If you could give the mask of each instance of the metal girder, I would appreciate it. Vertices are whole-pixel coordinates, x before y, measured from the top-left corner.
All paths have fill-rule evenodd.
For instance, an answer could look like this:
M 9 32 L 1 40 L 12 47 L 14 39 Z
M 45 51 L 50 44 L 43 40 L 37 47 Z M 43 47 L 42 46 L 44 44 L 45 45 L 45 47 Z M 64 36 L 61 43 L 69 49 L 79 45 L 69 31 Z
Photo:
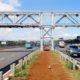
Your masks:
M 60 22 L 65 16 L 63 15 L 56 23 L 56 24 Z
M 69 16 L 77 23 L 79 23 L 77 20 L 70 15 Z
M 15 11 L 11 12 L 0 12 L 0 17 L 2 17 L 0 20 L 0 24 L 1 22 L 0 27 L 2 26 L 3 27 L 8 27 L 8 26 L 13 28 L 14 27 L 21 27 L 19 26 L 20 24 L 22 28 L 23 27 L 25 27 L 24 23 L 25 24 L 24 22 L 27 21 L 28 17 L 29 18 L 34 22 L 35 22 L 35 26 L 36 25 L 38 25 L 39 28 L 40 25 L 43 26 L 55 26 L 51 24 L 47 25 L 49 24 L 43 24 L 41 25 L 40 22 L 40 20 L 36 19 L 37 18 L 35 17 L 40 18 L 40 15 L 46 16 L 44 15 L 49 16 L 54 15 L 54 18 L 56 18 L 58 16 L 63 16 L 61 18 L 57 18 L 57 22 L 56 19 L 54 19 L 55 24 L 54 22 L 54 24 L 58 26 L 56 27 L 60 26 L 59 22 L 61 22 L 63 18 L 69 19 L 68 20 L 72 23 L 70 24 L 65 24 L 67 23 L 61 24 L 62 28 L 64 26 L 69 26 L 69 28 L 72 24 L 74 28 L 75 25 L 75 27 L 79 26 L 78 27 L 80 26 L 80 21 L 77 20 L 78 17 L 80 17 L 80 12 L 37 12 L 33 11 L 35 12 L 27 11 Z M 34 25 L 31 24 L 34 24 L 34 23 L 31 23 L 28 25 L 29 22 L 26 22 L 26 28 L 29 26 L 29 27 L 33 27 Z M 74 15 L 76 18 L 76 19 L 73 17 Z M 14 18 L 15 19 L 12 18 L 13 16 Z M 7 23 L 6 20 L 5 19 L 7 19 Z
M 40 26 L 35 24 L 23 24 L 25 25 L 17 24 L 7 25 L 9 24 L 5 25 L 7 24 L 0 24 L 0 28 L 19 28 L 17 27 L 24 28 L 31 28 L 29 27 L 36 28 L 40 28 Z
M 41 41 L 41 52 L 43 49 L 43 45 L 44 39 L 49 38 L 51 41 L 51 50 L 53 50 L 54 46 L 54 42 L 52 32 L 54 28 L 59 27 L 80 27 L 80 18 L 79 20 L 80 16 L 80 12 L 39 12 L 33 11 L 35 12 L 29 11 L 14 11 L 12 12 L 0 12 L 0 28 L 19 28 L 17 27 L 25 28 L 23 27 L 27 28 L 31 28 L 30 27 L 34 28 L 36 27 L 40 29 L 41 33 L 41 39 L 40 37 Z M 47 19 L 43 19 L 45 15 L 45 17 L 50 17 L 50 19 L 47 18 Z M 47 20 L 49 20 L 52 22 L 48 23 L 47 23 Z M 66 19 L 70 22 L 65 21 L 67 20 L 63 21 L 63 19 Z M 30 21 L 28 19 L 29 17 Z M 45 24 L 44 22 L 45 20 Z
M 8 15 L 5 15 L 5 19 L 6 17 L 12 24 L 13 22 L 13 20 L 11 18 L 10 19 Z
M 45 32 L 43 36 L 44 39 L 47 34 L 49 37 L 51 37 L 51 34 L 48 32 L 50 32 L 52 28 L 49 28 L 47 31 L 44 27 L 43 30 Z
M 26 15 L 22 15 L 22 16 L 18 21 L 17 19 L 16 23 L 20 23 L 18 22 L 21 21 L 25 16 Z M 17 17 L 18 19 L 18 16 Z
M 67 16 L 67 19 L 73 23 L 74 24 L 76 23 Z
M 39 22 L 31 16 L 30 17 L 31 19 L 35 21 L 35 22 L 39 24 Z

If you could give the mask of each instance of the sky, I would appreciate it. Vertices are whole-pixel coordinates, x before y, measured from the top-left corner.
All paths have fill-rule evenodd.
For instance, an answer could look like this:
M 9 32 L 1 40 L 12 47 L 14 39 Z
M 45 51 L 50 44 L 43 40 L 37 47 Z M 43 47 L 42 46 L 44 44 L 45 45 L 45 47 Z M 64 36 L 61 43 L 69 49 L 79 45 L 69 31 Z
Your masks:
M 48 11 L 46 12 L 52 11 L 56 11 L 54 12 L 61 11 L 80 11 L 80 0 L 0 0 L 0 11 L 20 11 L 18 10 L 25 11 Z M 28 29 L 22 28 L 24 29 L 0 29 L 0 40 L 40 40 L 40 30 L 38 29 Z M 56 39 L 61 38 L 59 37 L 64 37 L 65 39 L 74 38 L 79 35 L 80 35 L 80 28 L 55 28 L 57 29 L 53 30 L 53 38 Z
M 68 11 L 72 11 L 72 10 L 76 11 L 80 10 L 79 6 L 80 8 L 80 0 L 21 0 L 22 6 L 24 6 L 18 9 L 27 10 L 34 10 L 47 11 L 65 11 L 63 10 Z

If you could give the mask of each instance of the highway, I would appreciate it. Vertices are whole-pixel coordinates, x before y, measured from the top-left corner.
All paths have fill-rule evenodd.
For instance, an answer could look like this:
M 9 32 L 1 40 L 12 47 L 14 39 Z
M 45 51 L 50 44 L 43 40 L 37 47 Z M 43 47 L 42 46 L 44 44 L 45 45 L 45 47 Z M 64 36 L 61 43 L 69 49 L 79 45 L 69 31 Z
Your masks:
M 27 49 L 23 47 L 18 47 L 20 48 L 16 48 L 8 49 L 0 50 L 0 69 L 1 69 L 13 62 L 21 58 L 35 50 L 37 50 L 39 48 Z
M 65 54 L 69 55 L 70 54 L 66 52 L 66 48 L 59 48 L 58 46 L 54 48 L 64 53 Z M 75 59 L 79 61 L 80 61 L 80 56 L 78 57 L 72 57 Z

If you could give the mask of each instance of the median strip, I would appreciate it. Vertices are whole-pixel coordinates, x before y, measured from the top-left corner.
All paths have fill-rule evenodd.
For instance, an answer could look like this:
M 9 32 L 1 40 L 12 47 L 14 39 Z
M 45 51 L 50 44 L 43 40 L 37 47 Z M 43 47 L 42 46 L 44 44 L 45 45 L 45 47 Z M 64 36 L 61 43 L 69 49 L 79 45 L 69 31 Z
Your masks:
M 45 51 L 41 52 L 41 53 L 38 58 L 32 65 L 30 69 L 30 75 L 28 76 L 28 80 L 71 80 L 71 79 L 67 72 L 59 60 L 60 59 L 53 54 L 52 53 L 51 51 Z

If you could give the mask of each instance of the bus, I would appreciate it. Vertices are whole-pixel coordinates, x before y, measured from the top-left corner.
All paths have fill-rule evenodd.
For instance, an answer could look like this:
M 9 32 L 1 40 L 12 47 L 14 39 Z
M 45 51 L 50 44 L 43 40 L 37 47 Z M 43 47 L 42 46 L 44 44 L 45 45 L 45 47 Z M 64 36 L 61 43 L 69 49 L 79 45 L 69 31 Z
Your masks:
M 25 44 L 25 48 L 28 49 L 32 49 L 32 43 L 30 42 L 26 42 Z

